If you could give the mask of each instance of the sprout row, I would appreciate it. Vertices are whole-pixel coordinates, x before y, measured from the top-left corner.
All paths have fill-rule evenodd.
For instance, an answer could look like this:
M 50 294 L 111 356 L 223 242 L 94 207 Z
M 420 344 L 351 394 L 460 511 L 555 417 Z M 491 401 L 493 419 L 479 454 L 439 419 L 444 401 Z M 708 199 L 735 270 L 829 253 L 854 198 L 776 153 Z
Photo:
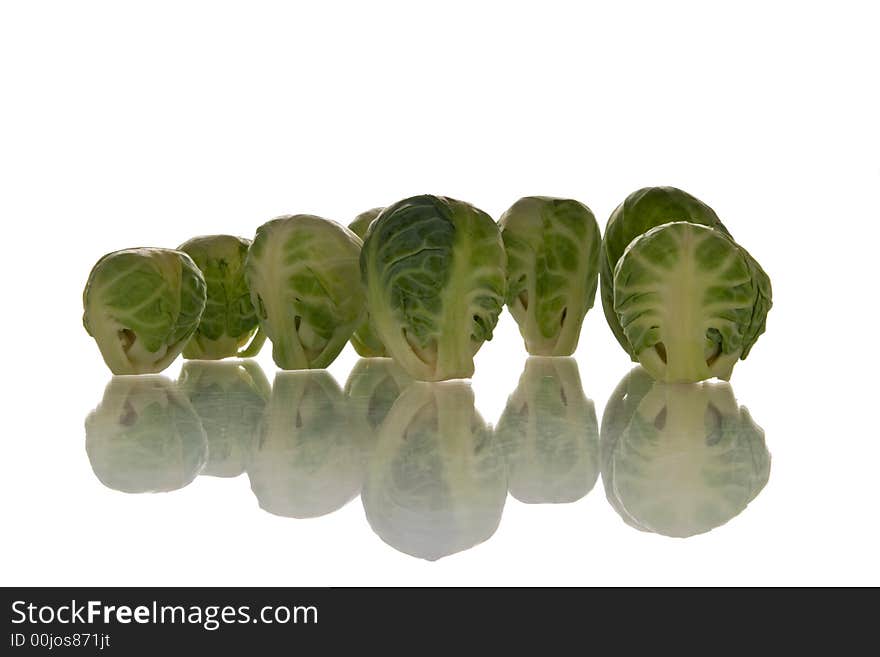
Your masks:
M 474 355 L 491 336 L 505 305 L 516 321 L 530 356 L 570 356 L 576 349 L 585 315 L 592 306 L 601 278 L 602 305 L 610 327 L 625 351 L 659 381 L 690 382 L 716 377 L 728 380 L 737 359 L 745 358 L 763 329 L 771 303 L 770 280 L 751 255 L 736 243 L 711 208 L 678 188 L 659 187 L 635 191 L 611 214 L 603 239 L 591 209 L 576 200 L 536 196 L 521 198 L 495 222 L 488 214 L 463 201 L 432 195 L 415 196 L 359 215 L 348 227 L 314 215 L 285 215 L 260 225 L 253 240 L 225 235 L 196 237 L 173 249 L 149 248 L 128 249 L 107 254 L 93 267 L 84 292 L 84 324 L 114 374 L 158 373 L 178 357 L 209 360 L 254 356 L 268 337 L 276 365 L 286 370 L 327 368 L 349 340 L 362 357 L 390 356 L 413 378 L 426 381 L 468 378 L 474 374 Z

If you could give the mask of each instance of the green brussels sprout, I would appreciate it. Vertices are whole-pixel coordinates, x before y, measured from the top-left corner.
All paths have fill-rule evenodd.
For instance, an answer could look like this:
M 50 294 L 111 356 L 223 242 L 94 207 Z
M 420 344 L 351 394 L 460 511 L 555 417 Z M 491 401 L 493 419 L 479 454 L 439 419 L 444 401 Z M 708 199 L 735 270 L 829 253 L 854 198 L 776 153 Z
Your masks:
M 243 473 L 250 444 L 260 426 L 265 408 L 271 393 L 269 382 L 258 364 L 250 359 L 236 362 L 219 362 L 191 361 L 184 363 L 178 382 L 180 389 L 188 398 L 200 419 L 205 430 L 209 446 L 207 463 L 200 474 L 221 477 L 234 477 Z
M 155 248 L 137 248 L 112 252 L 102 257 L 92 269 L 83 293 L 83 323 L 86 330 L 95 340 L 105 362 L 115 375 L 160 373 L 179 355 L 198 325 L 206 304 L 206 285 L 203 276 L 189 255 L 179 251 Z
M 437 384 L 415 382 L 408 387 L 394 404 L 379 430 L 378 443 L 369 460 L 362 497 L 366 517 L 374 532 L 385 542 L 401 552 L 432 561 L 444 556 L 472 547 L 488 539 L 498 527 L 507 493 L 506 475 L 503 457 L 491 431 L 474 408 L 473 393 L 467 384 L 460 382 Z
M 365 425 L 370 432 L 376 432 L 396 400 L 412 380 L 391 358 L 369 358 L 358 360 L 348 377 L 345 387 L 345 391 L 355 417 Z
M 359 493 L 363 478 L 364 458 L 363 449 L 364 435 L 356 430 L 348 404 L 339 386 L 328 372 L 283 372 L 276 375 L 270 400 L 248 460 L 247 471 L 251 486 L 261 508 L 275 515 L 298 518 L 309 518 L 327 514 L 342 507 Z
M 244 276 L 244 262 L 251 241 L 228 235 L 211 235 L 192 238 L 177 248 L 188 254 L 201 271 L 206 281 L 207 295 L 206 305 L 197 329 L 184 348 L 183 353 L 184 358 L 214 360 L 230 357 L 248 357 L 256 355 L 265 340 L 265 334 L 258 330 L 258 320 Z
M 708 206 L 684 191 L 671 187 L 646 187 L 633 192 L 613 211 L 606 225 L 600 261 L 601 298 L 606 319 L 620 345 L 636 360 L 636 356 L 624 333 L 614 309 L 613 272 L 626 247 L 636 238 L 654 227 L 674 221 L 682 221 L 709 226 L 729 236 L 728 232 L 714 211 Z
M 631 194 L 614 212 L 608 222 L 601 261 L 602 298 L 606 317 L 615 335 L 633 359 L 639 362 L 659 381 L 689 383 L 713 377 L 729 380 L 736 361 L 745 358 L 764 328 L 771 301 L 771 285 L 768 277 L 751 255 L 735 242 L 710 208 L 685 192 L 672 188 L 647 188 Z
M 383 210 L 368 230 L 360 260 L 371 321 L 389 354 L 415 379 L 431 381 L 471 377 L 474 370 L 473 357 L 485 340 L 490 340 L 504 301 L 506 256 L 498 227 L 487 214 L 464 202 L 430 194 L 401 200 Z
M 368 229 L 372 223 L 384 209 L 384 207 L 376 207 L 359 214 L 347 227 L 358 236 L 361 240 L 365 239 Z
M 354 233 L 337 223 L 312 215 L 293 215 L 276 218 L 260 226 L 246 257 L 245 274 L 261 327 L 273 344 L 273 358 L 278 367 L 286 370 L 326 368 L 336 358 L 365 316 L 364 296 L 358 263 L 362 243 Z
M 576 349 L 584 317 L 593 304 L 597 287 L 601 238 L 598 225 L 591 210 L 576 200 L 534 196 L 520 199 L 503 214 L 499 222 L 507 257 L 507 305 L 518 326 L 529 354 L 537 356 L 571 356 Z
M 186 486 L 198 475 L 206 461 L 208 449 L 206 435 L 200 419 L 186 398 L 170 380 L 163 376 L 150 375 L 134 377 L 114 377 L 107 386 L 101 404 L 85 419 L 86 451 L 95 475 L 108 488 L 128 493 L 163 492 L 175 490 Z
M 377 334 L 367 313 L 367 317 L 353 334 L 351 338 L 352 345 L 357 353 L 364 358 L 384 357 L 388 355 L 384 345 Z M 369 226 L 384 208 L 378 207 L 362 213 L 357 216 L 353 222 L 349 224 L 348 228 L 364 241 Z
M 683 385 L 657 382 L 639 366 L 623 379 L 611 397 L 604 413 L 601 432 L 601 450 L 602 476 L 608 500 L 625 522 L 640 530 L 676 537 L 685 537 L 706 532 L 725 523 L 743 511 L 764 487 L 769 477 L 770 461 L 762 429 L 754 422 L 745 408 L 739 407 L 729 384 L 719 382 Z
M 726 236 L 705 226 L 683 222 L 674 222 L 653 228 L 633 241 L 618 262 L 614 274 L 614 304 L 622 329 L 638 360 L 653 377 L 661 381 L 689 383 L 715 377 L 728 380 L 738 359 L 745 357 L 759 334 L 763 331 L 765 314 L 755 317 L 769 298 L 769 283 L 762 289 L 766 276 L 758 275 L 746 253 Z
M 593 488 L 599 473 L 599 431 L 593 402 L 586 398 L 581 384 L 576 361 L 570 358 L 529 357 L 516 390 L 510 398 L 494 432 L 505 454 L 508 471 L 508 488 L 513 497 L 524 503 L 560 503 L 573 502 L 583 497 Z

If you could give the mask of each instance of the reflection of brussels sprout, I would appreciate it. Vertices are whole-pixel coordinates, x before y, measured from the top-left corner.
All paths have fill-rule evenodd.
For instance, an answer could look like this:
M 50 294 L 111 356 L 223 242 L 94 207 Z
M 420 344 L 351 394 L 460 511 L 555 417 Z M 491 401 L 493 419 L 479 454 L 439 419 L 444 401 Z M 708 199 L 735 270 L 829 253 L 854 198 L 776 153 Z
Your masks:
M 360 359 L 350 373 L 345 388 L 354 415 L 360 421 L 365 421 L 372 432 L 378 428 L 403 390 L 413 381 L 393 360 L 386 358 L 371 358 L 369 359 Z
M 438 384 L 413 383 L 397 400 L 379 430 L 378 444 L 370 459 L 362 497 L 364 508 L 371 527 L 382 539 L 394 548 L 417 557 L 433 560 L 471 547 L 489 538 L 499 525 L 507 490 L 504 463 L 492 433 L 475 410 L 470 387 L 462 383 Z
M 364 317 L 364 301 L 358 261 L 361 245 L 360 239 L 348 229 L 334 222 L 311 215 L 296 215 L 276 218 L 260 227 L 246 257 L 246 276 L 261 327 L 273 344 L 273 360 L 282 369 L 326 368 L 335 359 Z
M 244 277 L 244 264 L 250 241 L 229 235 L 213 235 L 193 238 L 178 248 L 189 255 L 204 275 L 207 287 L 207 301 L 198 327 L 184 349 L 183 354 L 184 358 L 213 360 L 236 356 L 255 356 L 265 339 L 262 331 L 254 335 L 258 327 L 258 321 Z M 241 351 L 252 337 L 253 341 L 246 350 Z
M 531 357 L 527 361 L 517 389 L 510 398 L 496 428 L 496 435 L 507 457 L 509 489 L 514 498 L 526 503 L 571 502 L 579 499 L 592 489 L 599 473 L 598 454 L 599 432 L 593 403 L 584 396 L 576 362 L 569 358 L 551 358 Z
M 172 491 L 181 488 L 192 481 L 204 465 L 207 454 L 207 440 L 201 422 L 186 398 L 169 379 L 159 376 L 114 377 L 106 388 L 102 402 L 86 419 L 86 451 L 96 476 L 107 487 L 129 493 Z
M 522 198 L 503 214 L 499 222 L 508 259 L 507 272 L 507 305 L 518 325 L 529 353 L 538 356 L 569 356 L 575 351 L 585 315 L 593 304 L 598 283 L 599 254 L 601 239 L 598 225 L 592 212 L 587 207 L 575 200 L 536 196 Z
M 257 439 L 252 447 L 247 469 L 252 489 L 263 509 L 276 515 L 300 518 L 321 516 L 340 508 L 359 493 L 363 475 L 362 435 L 355 430 L 345 398 L 333 377 L 328 372 L 290 372 L 276 374 L 271 398 Z
M 188 339 L 196 329 L 205 306 L 206 288 L 202 274 L 187 254 L 169 249 L 139 248 L 113 252 L 102 257 L 92 269 L 83 294 L 84 311 L 83 322 L 86 330 L 96 341 L 106 363 L 114 374 L 131 374 L 154 373 L 162 371 L 179 355 Z
M 617 338 L 634 360 L 638 360 L 656 379 L 671 382 L 692 382 L 714 377 L 729 379 L 737 359 L 744 359 L 765 327 L 766 316 L 771 304 L 770 279 L 751 256 L 735 242 L 710 207 L 676 188 L 644 188 L 632 194 L 612 214 L 607 225 L 601 260 L 602 298 L 606 317 Z
M 484 341 L 490 339 L 504 301 L 506 257 L 498 228 L 488 215 L 466 203 L 443 197 L 425 195 L 402 200 L 384 209 L 369 228 L 361 255 L 361 266 L 366 285 L 369 314 L 374 327 L 389 353 L 415 379 L 432 381 L 473 376 L 473 357 Z
M 637 368 L 624 378 L 610 399 L 603 418 L 601 435 L 602 475 L 608 500 L 627 523 L 639 529 L 675 537 L 685 537 L 708 531 L 725 523 L 744 510 L 763 488 L 769 477 L 770 457 L 765 445 L 763 432 L 752 420 L 747 410 L 738 406 L 730 385 L 725 383 L 685 385 L 654 382 L 644 369 Z
M 351 340 L 352 345 L 359 355 L 366 358 L 387 356 L 384 345 L 374 329 L 368 316 L 353 334 Z M 365 239 L 367 231 L 372 222 L 384 208 L 378 207 L 362 213 L 357 216 L 353 222 L 347 227 L 358 236 L 361 240 Z
M 217 362 L 189 361 L 183 365 L 179 382 L 180 389 L 188 398 L 201 420 L 206 433 L 209 447 L 208 460 L 201 474 L 222 477 L 235 477 L 244 472 L 247 450 L 259 428 L 267 401 L 270 395 L 270 385 L 256 361 L 244 360 L 237 362 Z

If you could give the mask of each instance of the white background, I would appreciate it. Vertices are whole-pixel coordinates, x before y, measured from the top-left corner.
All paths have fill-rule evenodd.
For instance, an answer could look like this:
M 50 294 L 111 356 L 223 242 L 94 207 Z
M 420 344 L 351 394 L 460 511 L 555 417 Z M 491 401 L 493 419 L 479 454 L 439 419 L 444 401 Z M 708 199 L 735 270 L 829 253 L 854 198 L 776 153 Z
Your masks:
M 421 3 L 7 2 L 0 10 L 0 212 L 6 238 L 2 265 L 4 349 L 0 569 L 1 584 L 279 584 L 878 584 L 877 256 L 880 187 L 877 11 L 871 2 L 605 3 L 603 9 L 546 1 Z M 109 374 L 81 325 L 81 290 L 93 262 L 105 252 L 135 245 L 174 246 L 196 234 L 229 232 L 250 237 L 258 224 L 280 213 L 310 212 L 348 223 L 359 211 L 416 193 L 438 193 L 470 201 L 496 217 L 520 195 L 572 196 L 591 206 L 602 226 L 613 208 L 637 187 L 663 184 L 680 186 L 710 204 L 773 278 L 774 302 L 765 334 L 731 380 L 738 399 L 765 430 L 773 461 L 769 485 L 741 516 L 705 535 L 682 541 L 638 532 L 626 526 L 607 503 L 600 483 L 585 499 L 572 505 L 528 506 L 509 499 L 496 536 L 471 550 L 431 563 L 397 553 L 369 531 L 359 500 L 319 520 L 285 520 L 260 511 L 244 477 L 226 480 L 203 477 L 175 494 L 128 495 L 105 489 L 93 476 L 85 453 L 83 419 L 100 400 Z M 495 423 L 526 359 L 513 320 L 505 311 L 495 339 L 479 353 L 473 387 L 481 414 Z M 585 390 L 600 414 L 615 384 L 631 367 L 596 308 L 587 316 L 577 357 Z M 343 383 L 356 357 L 349 346 L 330 371 Z M 271 378 L 274 371 L 267 347 L 260 359 Z

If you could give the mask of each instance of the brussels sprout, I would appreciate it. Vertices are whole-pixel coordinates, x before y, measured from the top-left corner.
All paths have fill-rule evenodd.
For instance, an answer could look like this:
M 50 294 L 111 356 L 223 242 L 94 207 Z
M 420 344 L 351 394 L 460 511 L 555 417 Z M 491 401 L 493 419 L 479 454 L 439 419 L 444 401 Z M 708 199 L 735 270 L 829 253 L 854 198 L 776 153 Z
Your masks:
M 202 274 L 188 255 L 179 251 L 155 248 L 139 248 L 117 251 L 103 256 L 92 269 L 83 293 L 84 314 L 83 323 L 86 330 L 96 341 L 106 364 L 116 375 L 154 373 L 162 371 L 178 356 L 197 327 L 206 303 L 206 285 Z
M 412 380 L 392 359 L 386 358 L 359 359 L 349 375 L 345 388 L 355 418 L 365 423 L 370 432 L 377 430 L 396 400 Z
M 639 361 L 655 379 L 670 382 L 694 382 L 713 377 L 729 380 L 737 359 L 745 357 L 763 329 L 769 295 L 769 282 L 745 252 L 726 236 L 705 226 L 683 222 L 674 222 L 651 229 L 633 241 L 618 262 L 614 274 L 614 298 L 615 310 L 627 339 Z
M 507 257 L 507 305 L 519 328 L 529 354 L 539 356 L 570 356 L 576 349 L 584 317 L 593 304 L 598 283 L 599 256 L 601 240 L 598 224 L 589 208 L 575 200 L 537 196 L 522 198 L 503 214 L 499 222 Z
M 154 375 L 134 377 L 114 377 L 106 387 L 102 403 L 85 419 L 86 451 L 95 475 L 108 488 L 130 493 L 171 491 L 186 486 L 198 475 L 207 458 L 207 439 L 201 421 L 186 398 L 168 378 Z
M 505 271 L 506 257 L 498 228 L 489 216 L 469 204 L 444 197 L 425 195 L 399 201 L 381 212 L 367 234 L 360 262 L 367 289 L 367 300 L 371 321 L 388 352 L 413 378 L 430 381 L 471 377 L 474 370 L 473 357 L 485 340 L 490 340 L 505 298 Z
M 216 362 L 192 361 L 184 363 L 179 380 L 179 387 L 188 398 L 200 419 L 206 432 L 209 447 L 208 460 L 201 474 L 222 477 L 234 477 L 243 473 L 250 444 L 261 423 L 264 410 L 271 393 L 270 385 L 259 365 L 250 359 L 236 362 Z
M 205 278 L 207 290 L 207 301 L 197 329 L 184 348 L 183 353 L 184 358 L 213 360 L 231 357 L 246 357 L 256 355 L 265 340 L 265 334 L 258 330 L 258 322 L 244 276 L 244 264 L 250 241 L 245 239 L 228 235 L 211 235 L 194 238 L 177 247 L 191 257 Z M 245 347 L 250 339 L 250 346 Z
M 384 207 L 376 207 L 359 214 L 347 227 L 358 236 L 361 240 L 365 239 L 368 229 L 372 223 L 384 209 Z
M 771 304 L 770 279 L 748 252 L 736 243 L 711 209 L 690 195 L 673 188 L 647 188 L 634 193 L 614 211 L 607 226 L 601 261 L 603 307 L 610 326 L 633 360 L 637 360 L 658 380 L 687 383 L 714 377 L 729 379 L 736 361 L 745 358 L 765 326 L 766 316 Z
M 363 434 L 357 431 L 344 395 L 333 377 L 328 372 L 284 372 L 276 375 L 270 401 L 248 461 L 247 471 L 251 486 L 261 508 L 273 514 L 287 517 L 304 518 L 321 516 L 342 507 L 359 493 L 363 477 Z
M 725 523 L 743 511 L 764 487 L 769 477 L 770 457 L 765 444 L 763 431 L 754 422 L 746 409 L 739 407 L 728 383 L 670 384 L 654 381 L 644 369 L 636 368 L 622 380 L 610 399 L 603 417 L 601 436 L 602 477 L 609 502 L 627 523 L 640 530 L 676 537 L 684 537 L 706 532 Z
M 376 332 L 368 315 L 351 337 L 351 343 L 357 353 L 364 358 L 383 357 L 388 355 L 383 343 Z M 361 240 L 365 239 L 367 231 L 372 222 L 384 208 L 378 207 L 359 214 L 348 226 Z
M 246 258 L 246 277 L 261 327 L 273 344 L 273 358 L 278 367 L 287 370 L 325 368 L 336 358 L 365 316 L 364 297 L 358 262 L 362 242 L 354 233 L 337 223 L 312 215 L 293 215 L 276 218 L 260 226 Z
M 417 382 L 409 386 L 397 400 L 379 430 L 378 443 L 369 460 L 362 498 L 368 522 L 381 539 L 399 551 L 431 561 L 471 547 L 491 537 L 499 524 L 507 492 L 506 476 L 503 458 L 492 433 L 475 410 L 471 388 L 463 383 L 432 384 Z
M 496 436 L 505 453 L 508 469 L 509 491 L 517 499 L 526 503 L 557 503 L 572 502 L 584 497 L 593 487 L 599 474 L 599 430 L 593 403 L 584 396 L 576 361 L 569 358 L 530 357 L 527 361 L 516 391 L 511 396 L 495 430 Z

